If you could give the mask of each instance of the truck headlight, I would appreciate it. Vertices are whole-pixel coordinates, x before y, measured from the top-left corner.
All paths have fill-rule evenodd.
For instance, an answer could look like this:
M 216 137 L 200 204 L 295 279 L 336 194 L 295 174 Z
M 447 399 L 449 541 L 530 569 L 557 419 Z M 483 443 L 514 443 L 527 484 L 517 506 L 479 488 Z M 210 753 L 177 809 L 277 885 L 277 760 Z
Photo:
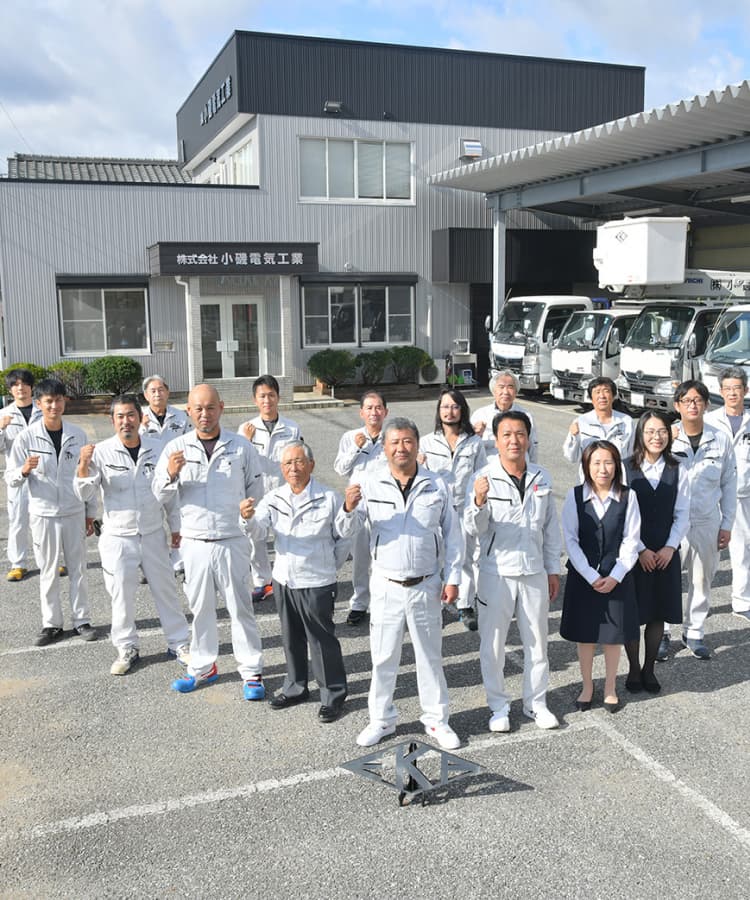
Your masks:
M 628 390 L 630 389 L 630 385 L 626 376 L 622 372 L 617 378 L 615 383 L 617 387 L 623 389 Z
M 656 382 L 653 389 L 654 394 L 661 396 L 672 396 L 678 384 L 678 383 L 670 379 L 663 379 Z
M 551 386 L 556 386 L 560 384 L 559 379 L 557 375 L 553 372 L 551 376 L 551 378 L 550 382 Z

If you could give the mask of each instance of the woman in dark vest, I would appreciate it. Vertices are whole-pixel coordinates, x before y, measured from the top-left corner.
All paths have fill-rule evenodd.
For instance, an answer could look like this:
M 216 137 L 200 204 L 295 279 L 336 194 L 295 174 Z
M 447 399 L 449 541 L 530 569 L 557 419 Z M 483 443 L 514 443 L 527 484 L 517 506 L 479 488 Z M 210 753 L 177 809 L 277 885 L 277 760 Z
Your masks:
M 576 708 L 583 711 L 591 708 L 594 688 L 592 674 L 596 644 L 602 644 L 605 664 L 604 706 L 611 713 L 620 708 L 615 683 L 623 643 L 637 638 L 639 633 L 637 609 L 631 571 L 637 560 L 641 521 L 636 496 L 622 482 L 622 461 L 617 447 L 607 440 L 595 440 L 584 449 L 582 459 L 583 483 L 571 489 L 565 499 L 562 512 L 562 528 L 569 559 L 560 631 L 561 637 L 577 643 L 582 689 L 576 701 Z
M 637 497 L 642 521 L 638 563 L 633 572 L 640 625 L 644 625 L 645 659 L 641 669 L 640 662 L 640 636 L 625 644 L 630 669 L 625 688 L 632 692 L 643 690 L 656 694 L 661 688 L 654 674 L 654 666 L 665 623 L 682 623 L 681 575 L 678 548 L 689 527 L 689 487 L 687 473 L 671 453 L 672 439 L 670 420 L 664 412 L 648 411 L 641 416 L 636 429 L 633 455 L 624 463 L 627 482 Z

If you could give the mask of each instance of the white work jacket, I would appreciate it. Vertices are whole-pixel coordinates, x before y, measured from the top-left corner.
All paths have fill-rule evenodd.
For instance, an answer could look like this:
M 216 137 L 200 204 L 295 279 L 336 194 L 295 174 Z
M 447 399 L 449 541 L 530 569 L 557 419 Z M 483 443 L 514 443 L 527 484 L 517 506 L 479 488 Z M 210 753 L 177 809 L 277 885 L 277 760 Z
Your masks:
M 480 408 L 473 413 L 470 420 L 473 426 L 479 422 L 484 422 L 484 430 L 480 436 L 488 458 L 496 454 L 496 445 L 492 427 L 493 420 L 501 412 L 494 403 Z M 522 412 L 528 417 L 531 424 L 531 430 L 529 438 L 529 449 L 527 455 L 528 461 L 534 463 L 538 462 L 538 437 L 533 417 L 528 410 L 514 402 L 507 411 Z
M 96 502 L 100 491 L 103 499 L 103 530 L 105 534 L 123 536 L 146 535 L 154 533 L 163 527 L 165 507 L 157 500 L 152 491 L 152 482 L 162 447 L 160 442 L 143 434 L 136 463 L 117 435 L 96 444 L 89 468 L 89 476 L 82 478 L 77 476 L 74 480 L 74 490 L 80 499 L 87 502 Z M 176 496 L 169 497 L 168 521 L 171 532 L 178 532 L 180 523 L 179 511 L 176 507 Z
M 734 454 L 730 440 L 724 433 L 706 423 L 704 418 L 704 426 L 698 450 L 694 453 L 681 423 L 672 445 L 672 453 L 687 470 L 690 488 L 690 524 L 713 519 L 718 508 L 721 516 L 720 530 L 731 530 L 735 518 L 737 497 L 737 474 Z
M 139 431 L 158 441 L 162 447 L 169 441 L 192 430 L 193 426 L 187 413 L 175 407 L 167 405 L 164 420 L 161 425 L 147 404 L 141 411 L 143 416 L 149 416 L 149 421 L 147 425 L 141 425 Z
M 43 416 L 41 410 L 35 403 L 32 403 L 32 411 L 29 419 L 28 426 L 24 415 L 20 411 L 15 402 L 5 407 L 0 407 L 0 419 L 8 415 L 12 421 L 3 429 L 0 429 L 0 451 L 5 452 L 7 460 L 9 460 L 11 448 L 15 438 L 24 432 Z
M 254 515 L 247 523 L 248 531 L 254 539 L 263 539 L 270 529 L 275 536 L 275 558 L 272 578 L 292 589 L 320 587 L 335 583 L 337 579 L 337 570 L 347 557 L 350 546 L 349 538 L 361 524 L 354 512 L 346 513 L 343 508 L 343 499 L 338 493 L 312 479 L 300 494 L 294 494 L 287 483 L 265 495 L 259 503 Z
M 560 558 L 562 549 L 561 536 L 549 472 L 531 462 L 527 466 L 523 501 L 518 490 L 496 455 L 476 477 L 487 476 L 490 485 L 486 503 L 481 507 L 475 506 L 473 481 L 467 492 L 464 522 L 467 533 L 480 538 L 479 571 L 484 574 L 515 576 L 532 575 L 543 571 L 550 575 L 559 574 L 561 570 Z
M 741 424 L 736 434 L 732 434 L 732 428 L 725 407 L 708 413 L 705 417 L 705 422 L 725 434 L 729 439 L 734 451 L 737 474 L 737 494 L 740 499 L 750 496 L 750 411 L 744 410 Z
M 172 495 L 177 495 L 181 515 L 180 532 L 185 537 L 206 540 L 217 540 L 245 536 L 244 522 L 240 516 L 239 507 L 241 500 L 251 497 L 257 501 L 262 493 L 262 475 L 258 454 L 248 441 L 236 433 L 221 429 L 213 454 L 209 460 L 195 430 L 171 441 L 164 447 L 158 462 L 152 485 L 154 496 L 165 505 Z M 185 464 L 175 480 L 171 481 L 167 469 L 169 456 L 176 451 L 184 451 Z
M 73 485 L 81 449 L 88 441 L 85 432 L 77 426 L 63 422 L 61 447 L 59 459 L 41 418 L 16 437 L 13 443 L 5 476 L 6 483 L 13 488 L 26 484 L 29 492 L 29 510 L 32 515 L 43 517 L 63 517 L 84 513 L 84 504 L 74 491 Z M 21 471 L 27 457 L 39 455 L 39 465 L 25 478 Z M 86 503 L 85 515 L 91 518 L 95 516 L 96 503 Z
M 577 435 L 567 434 L 563 444 L 563 455 L 568 462 L 575 463 L 580 463 L 583 451 L 589 444 L 596 440 L 606 440 L 614 444 L 618 449 L 623 460 L 632 455 L 634 435 L 633 421 L 629 415 L 613 410 L 611 422 L 603 425 L 599 420 L 595 411 L 591 410 L 576 419 L 580 431 Z
M 445 436 L 442 431 L 424 435 L 420 440 L 419 450 L 425 455 L 424 466 L 431 471 L 440 474 L 444 479 L 452 494 L 454 507 L 458 511 L 463 511 L 467 489 L 473 482 L 472 476 L 488 463 L 482 439 L 476 435 L 460 434 L 454 450 L 451 449 Z
M 299 426 L 292 420 L 279 416 L 271 434 L 267 429 L 260 415 L 250 421 L 255 428 L 255 433 L 251 442 L 259 455 L 263 474 L 264 490 L 269 491 L 280 486 L 283 482 L 280 464 L 281 456 L 284 449 L 288 444 L 294 441 L 302 440 Z
M 347 432 L 341 437 L 337 455 L 334 462 L 334 469 L 341 477 L 350 477 L 355 471 L 359 472 L 372 463 L 383 461 L 383 435 L 382 430 L 377 438 L 373 440 L 367 431 L 365 426 Z M 366 441 L 362 448 L 359 448 L 355 442 L 356 434 L 364 434 Z
M 364 473 L 361 482 L 362 500 L 356 509 L 361 520 L 369 526 L 372 569 L 387 578 L 398 580 L 429 576 L 442 571 L 444 584 L 460 585 L 463 545 L 458 516 L 453 509 L 453 502 L 448 488 L 441 477 L 419 466 L 406 502 L 388 466 L 376 466 Z

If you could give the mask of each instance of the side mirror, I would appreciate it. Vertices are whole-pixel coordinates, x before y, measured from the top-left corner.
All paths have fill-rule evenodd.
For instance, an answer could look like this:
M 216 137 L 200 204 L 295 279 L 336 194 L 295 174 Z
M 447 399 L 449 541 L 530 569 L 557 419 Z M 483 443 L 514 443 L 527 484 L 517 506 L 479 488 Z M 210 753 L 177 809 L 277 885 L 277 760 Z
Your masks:
M 550 345 L 552 345 L 554 341 L 554 333 L 552 330 L 548 331 L 546 335 L 545 342 Z
M 488 333 L 492 331 L 492 320 L 490 315 L 487 315 L 484 321 L 484 325 L 485 329 Z
M 620 348 L 620 337 L 618 331 L 613 331 L 609 339 L 608 346 L 608 355 L 612 356 L 619 352 Z
M 688 339 L 687 350 L 689 356 L 694 356 L 696 352 L 697 346 L 697 340 L 694 332 Z

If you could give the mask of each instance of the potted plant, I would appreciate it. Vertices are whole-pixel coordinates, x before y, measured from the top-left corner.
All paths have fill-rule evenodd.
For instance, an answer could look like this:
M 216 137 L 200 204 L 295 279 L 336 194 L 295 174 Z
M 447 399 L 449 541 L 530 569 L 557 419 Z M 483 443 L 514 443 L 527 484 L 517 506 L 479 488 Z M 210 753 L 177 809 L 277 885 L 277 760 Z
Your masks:
M 315 353 L 308 361 L 308 369 L 315 378 L 331 388 L 331 397 L 335 396 L 335 387 L 353 378 L 357 367 L 356 360 L 353 354 L 346 350 L 329 348 Z

